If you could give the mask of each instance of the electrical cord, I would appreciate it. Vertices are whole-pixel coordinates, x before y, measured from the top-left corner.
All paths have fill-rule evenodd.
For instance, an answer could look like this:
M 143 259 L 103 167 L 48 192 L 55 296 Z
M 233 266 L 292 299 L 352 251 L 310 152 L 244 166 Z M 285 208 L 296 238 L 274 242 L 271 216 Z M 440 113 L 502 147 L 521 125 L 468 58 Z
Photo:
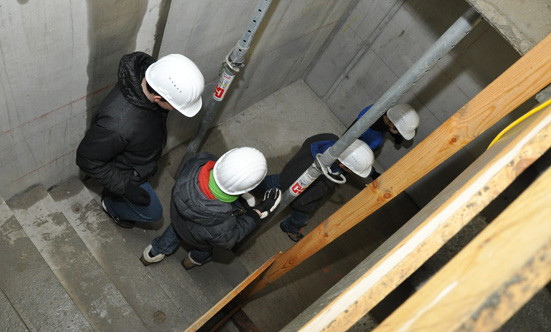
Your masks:
M 551 98 L 547 100 L 547 101 L 540 105 L 534 108 L 509 125 L 498 134 L 490 144 L 487 149 L 488 149 L 504 135 L 510 130 L 530 116 L 536 113 L 551 104 Z

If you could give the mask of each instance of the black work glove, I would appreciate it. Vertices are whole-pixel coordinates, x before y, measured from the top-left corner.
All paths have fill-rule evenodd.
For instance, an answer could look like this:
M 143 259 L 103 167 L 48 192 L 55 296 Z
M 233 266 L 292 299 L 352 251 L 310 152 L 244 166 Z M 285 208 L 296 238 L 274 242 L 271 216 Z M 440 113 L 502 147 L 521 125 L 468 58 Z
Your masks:
M 136 205 L 145 206 L 149 205 L 151 200 L 150 196 L 148 192 L 142 188 L 129 182 L 125 187 L 125 191 L 123 195 L 130 201 Z
M 281 192 L 278 188 L 273 188 L 265 192 L 264 198 L 262 202 L 255 207 L 261 214 L 261 219 L 265 218 L 272 212 L 276 209 L 279 204 L 281 200 Z

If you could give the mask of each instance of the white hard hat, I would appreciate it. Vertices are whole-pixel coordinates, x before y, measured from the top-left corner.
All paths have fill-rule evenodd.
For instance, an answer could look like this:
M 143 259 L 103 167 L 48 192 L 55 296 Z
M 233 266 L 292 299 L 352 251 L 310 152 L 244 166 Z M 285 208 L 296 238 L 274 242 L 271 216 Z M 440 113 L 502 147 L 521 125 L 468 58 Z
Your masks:
M 372 151 L 368 145 L 364 142 L 358 139 L 357 139 L 339 156 L 338 160 L 345 166 L 359 176 L 365 178 L 371 173 L 372 165 L 374 161 L 374 155 Z
M 415 135 L 415 131 L 419 124 L 419 117 L 417 113 L 410 105 L 404 104 L 394 106 L 387 111 L 387 115 L 389 119 L 395 126 L 398 131 L 403 138 L 407 140 L 411 140 Z
M 267 172 L 267 161 L 261 151 L 251 147 L 243 147 L 239 148 L 235 148 L 227 152 L 219 158 L 215 164 L 213 171 L 214 178 L 219 188 L 228 195 L 239 195 L 249 191 L 256 187 L 264 178 Z
M 193 117 L 198 113 L 202 106 L 202 102 L 201 95 L 204 89 L 204 77 L 195 63 L 186 57 L 180 54 L 171 54 L 161 58 L 149 66 L 146 71 L 145 76 L 146 80 L 151 87 L 171 105 L 182 114 L 188 117 Z

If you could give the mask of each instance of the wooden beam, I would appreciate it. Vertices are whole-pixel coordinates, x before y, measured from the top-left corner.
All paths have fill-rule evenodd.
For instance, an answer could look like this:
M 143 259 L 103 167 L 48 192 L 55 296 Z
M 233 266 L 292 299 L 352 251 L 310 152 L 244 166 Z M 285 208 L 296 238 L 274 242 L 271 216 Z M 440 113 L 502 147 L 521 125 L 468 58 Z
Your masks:
M 231 319 L 234 324 L 238 329 L 241 332 L 260 332 L 260 331 L 248 316 L 241 310 L 241 309 L 237 311 L 232 315 Z
M 494 331 L 504 323 L 551 279 L 551 228 L 549 224 L 551 213 L 551 168 L 549 168 L 488 226 L 416 293 L 376 328 L 373 332 L 398 331 Z
M 254 294 L 292 269 L 360 222 L 429 172 L 513 110 L 546 86 L 551 83 L 551 36 L 548 36 L 528 53 L 522 57 L 437 129 L 373 182 L 296 244 L 280 256 L 264 274 L 262 280 L 250 293 Z
M 249 296 L 249 288 L 247 286 L 253 285 L 258 282 L 261 274 L 274 262 L 276 258 L 280 256 L 282 252 L 279 252 L 269 259 L 260 267 L 225 296 L 214 306 L 207 312 L 193 323 L 185 332 L 204 331 L 214 331 L 244 305 L 245 301 Z
M 330 300 L 324 295 L 324 302 L 329 304 L 319 311 L 316 316 L 302 326 L 301 331 L 345 331 L 375 306 L 435 253 L 464 226 L 506 188 L 530 165 L 551 147 L 551 106 L 518 125 L 481 156 L 415 216 L 410 220 L 337 285 L 332 292 L 338 294 Z

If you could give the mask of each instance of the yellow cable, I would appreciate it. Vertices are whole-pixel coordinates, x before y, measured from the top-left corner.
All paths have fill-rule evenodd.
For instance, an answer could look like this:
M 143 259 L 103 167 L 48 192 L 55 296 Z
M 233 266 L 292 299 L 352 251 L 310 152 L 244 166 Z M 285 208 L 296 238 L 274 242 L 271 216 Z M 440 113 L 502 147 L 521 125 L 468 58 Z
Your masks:
M 530 116 L 551 104 L 551 98 L 544 103 L 536 107 L 530 111 L 525 114 L 521 117 L 509 125 L 498 134 L 490 144 L 487 149 L 488 149 L 496 142 L 505 134 L 511 129 L 521 122 L 523 121 Z

